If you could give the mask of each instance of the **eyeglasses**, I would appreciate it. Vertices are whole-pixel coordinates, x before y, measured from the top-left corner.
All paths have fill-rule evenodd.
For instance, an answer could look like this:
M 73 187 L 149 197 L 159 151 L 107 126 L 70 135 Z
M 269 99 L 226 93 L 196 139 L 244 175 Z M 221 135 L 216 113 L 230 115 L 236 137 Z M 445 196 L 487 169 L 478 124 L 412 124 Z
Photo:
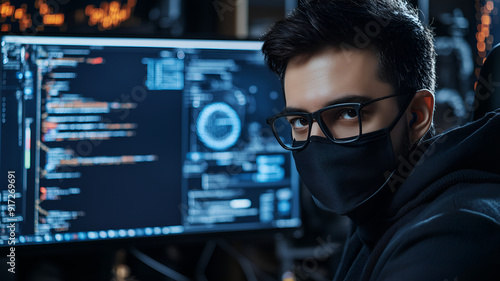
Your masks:
M 271 127 L 274 135 L 282 147 L 288 150 L 301 150 L 308 144 L 311 133 L 312 123 L 316 120 L 320 128 L 326 137 L 331 141 L 335 143 L 350 143 L 359 140 L 362 135 L 382 129 L 377 121 L 375 116 L 377 110 L 371 105 L 379 101 L 398 96 L 404 95 L 400 93 L 382 97 L 361 103 L 345 103 L 328 106 L 311 113 L 301 112 L 290 112 L 280 113 L 268 118 L 267 122 Z M 403 109 L 394 121 L 388 127 L 392 128 L 402 115 L 404 111 Z

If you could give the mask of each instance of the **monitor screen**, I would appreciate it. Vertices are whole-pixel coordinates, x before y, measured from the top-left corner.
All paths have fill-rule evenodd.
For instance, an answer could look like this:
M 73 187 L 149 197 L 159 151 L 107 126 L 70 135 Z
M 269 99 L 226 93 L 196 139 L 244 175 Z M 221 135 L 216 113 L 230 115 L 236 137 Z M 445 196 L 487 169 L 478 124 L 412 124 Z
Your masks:
M 250 41 L 197 40 L 15 36 L 10 35 L 2 38 L 0 157 L 0 186 L 1 246 L 44 244 L 139 237 L 170 236 L 249 230 L 292 228 L 300 226 L 299 184 L 291 154 L 280 147 L 266 123 L 265 118 L 282 110 L 281 84 L 265 65 L 260 51 L 262 42 Z

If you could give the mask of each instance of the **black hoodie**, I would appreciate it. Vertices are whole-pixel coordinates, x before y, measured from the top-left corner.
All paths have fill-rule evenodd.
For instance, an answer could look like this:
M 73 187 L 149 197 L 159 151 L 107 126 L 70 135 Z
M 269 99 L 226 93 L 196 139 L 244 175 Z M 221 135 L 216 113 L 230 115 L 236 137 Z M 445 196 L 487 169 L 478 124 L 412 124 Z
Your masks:
M 433 281 L 500 280 L 500 110 L 488 113 L 484 118 L 430 139 L 421 145 L 416 151 L 425 151 L 408 176 L 404 179 L 398 176 L 391 180 L 403 182 L 395 189 L 386 188 L 384 192 L 370 199 L 366 206 L 348 215 L 354 222 L 345 247 L 342 260 L 336 275 L 335 280 Z M 400 163 L 399 172 L 404 175 L 412 161 L 411 158 Z

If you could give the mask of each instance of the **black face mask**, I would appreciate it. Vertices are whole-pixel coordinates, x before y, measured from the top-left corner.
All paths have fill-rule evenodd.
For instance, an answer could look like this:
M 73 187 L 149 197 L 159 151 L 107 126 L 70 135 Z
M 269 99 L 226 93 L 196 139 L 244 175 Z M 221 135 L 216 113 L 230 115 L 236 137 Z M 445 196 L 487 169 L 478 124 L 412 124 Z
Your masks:
M 363 135 L 362 139 L 352 143 L 342 144 L 334 143 L 324 137 L 311 136 L 310 143 L 302 150 L 292 152 L 297 169 L 304 183 L 308 188 L 319 206 L 340 215 L 348 214 L 386 187 L 388 180 L 396 168 L 394 153 L 390 135 L 390 129 L 381 130 Z

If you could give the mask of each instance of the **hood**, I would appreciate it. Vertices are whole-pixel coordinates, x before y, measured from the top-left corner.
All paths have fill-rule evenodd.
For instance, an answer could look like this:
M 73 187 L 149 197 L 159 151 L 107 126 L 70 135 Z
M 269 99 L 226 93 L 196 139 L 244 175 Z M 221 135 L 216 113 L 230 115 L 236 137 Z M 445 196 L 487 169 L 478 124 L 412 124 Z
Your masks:
M 405 205 L 411 202 L 415 205 L 421 203 L 415 201 L 426 201 L 436 196 L 435 192 L 425 191 L 428 187 L 451 173 L 462 170 L 471 170 L 500 175 L 500 109 L 485 115 L 483 118 L 434 137 L 423 143 L 415 150 L 413 157 L 420 158 L 417 163 L 412 163 L 412 154 L 406 161 L 402 160 L 398 167 L 398 172 L 403 173 L 408 170 L 408 166 L 414 164 L 413 170 L 407 177 L 402 183 L 395 192 L 389 208 L 389 213 L 394 214 Z M 447 180 L 460 182 L 459 177 L 452 177 Z
M 471 180 L 488 182 L 491 175 L 500 177 L 500 109 L 487 114 L 481 119 L 434 137 L 419 145 L 407 159 L 400 159 L 396 172 L 388 182 L 388 186 L 365 203 L 363 207 L 348 215 L 356 226 L 358 235 L 365 245 L 372 246 L 388 228 L 407 214 L 426 203 L 431 201 L 454 183 Z

